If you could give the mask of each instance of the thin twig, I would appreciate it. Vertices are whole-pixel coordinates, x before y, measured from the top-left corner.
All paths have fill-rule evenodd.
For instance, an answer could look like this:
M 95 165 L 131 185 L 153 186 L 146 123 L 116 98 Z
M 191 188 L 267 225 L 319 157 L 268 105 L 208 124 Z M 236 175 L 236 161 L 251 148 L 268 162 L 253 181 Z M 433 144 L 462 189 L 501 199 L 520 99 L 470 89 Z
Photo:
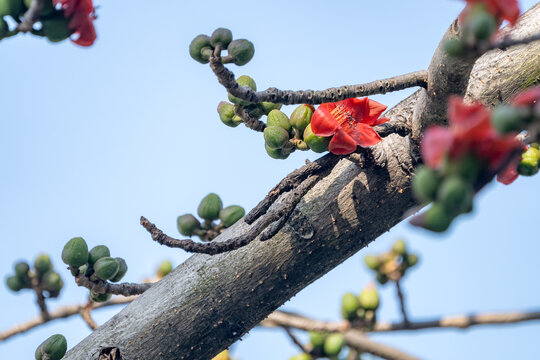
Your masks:
M 91 315 L 92 305 L 93 304 L 90 300 L 85 306 L 83 306 L 79 312 L 82 318 L 85 322 L 90 328 L 91 330 L 95 330 L 99 327 L 95 321 L 93 319 Z
M 141 224 L 151 235 L 153 240 L 163 245 L 173 248 L 180 248 L 189 252 L 210 254 L 208 255 L 214 255 L 234 250 L 247 245 L 252 241 L 271 224 L 283 217 L 289 216 L 305 194 L 318 180 L 320 176 L 312 175 L 302 182 L 299 186 L 294 189 L 286 199 L 273 210 L 267 213 L 263 216 L 244 234 L 221 242 L 217 241 L 206 243 L 202 243 L 196 242 L 190 239 L 175 239 L 165 234 L 153 224 L 144 217 L 141 217 Z
M 21 32 L 27 32 L 32 30 L 33 24 L 39 20 L 40 14 L 45 5 L 45 0 L 32 0 L 31 4 L 29 8 L 25 13 L 22 22 L 18 25 L 17 29 Z
M 319 91 L 309 90 L 302 90 L 298 91 L 288 90 L 282 90 L 275 88 L 269 88 L 264 91 L 256 92 L 247 87 L 240 87 L 236 81 L 234 74 L 222 64 L 221 57 L 217 56 L 210 57 L 210 66 L 219 81 L 226 89 L 230 94 L 243 100 L 254 103 L 265 102 L 279 103 L 287 105 L 296 104 L 310 104 L 314 105 L 329 102 L 333 102 L 350 98 L 378 94 L 401 90 L 413 87 L 426 87 L 427 81 L 427 71 L 423 70 L 390 78 L 379 80 L 364 84 L 352 85 L 348 85 Z
M 89 278 L 83 275 L 79 275 L 74 278 L 78 286 L 85 287 L 92 291 L 96 293 L 103 294 L 110 294 L 126 296 L 139 295 L 150 288 L 153 285 L 149 283 L 127 283 L 113 284 L 106 281 L 99 280 L 95 281 L 90 280 Z
M 379 322 L 375 324 L 374 328 L 369 330 L 363 329 L 367 332 L 410 331 L 437 328 L 452 328 L 465 329 L 473 326 L 509 324 L 540 320 L 540 310 L 532 311 L 489 313 L 481 313 L 466 315 L 460 315 L 444 316 L 435 319 L 420 321 L 410 321 L 407 326 L 403 323 L 387 323 Z M 275 311 L 259 324 L 262 326 L 271 327 L 279 327 L 286 326 L 307 331 L 336 332 L 341 332 L 347 329 L 349 324 L 343 321 L 339 322 L 329 322 L 312 319 L 295 313 L 280 311 Z
M 353 329 L 344 333 L 345 342 L 348 346 L 353 348 L 360 352 L 365 352 L 389 360 L 417 360 L 419 359 L 387 345 L 381 344 L 368 339 L 362 331 Z
M 282 327 L 291 340 L 301 351 L 302 352 L 308 354 L 309 352 L 309 351 L 296 337 L 292 332 L 289 327 L 285 327 Z
M 4 331 L 0 332 L 0 342 L 19 334 L 24 333 L 34 328 L 54 320 L 66 318 L 75 315 L 79 314 L 81 310 L 87 303 L 74 305 L 63 306 L 53 311 L 49 312 L 49 319 L 43 319 L 43 317 L 39 316 L 25 322 L 16 325 Z M 134 300 L 138 296 L 134 296 L 130 297 L 116 297 L 105 303 L 92 303 L 92 309 L 96 309 L 119 305 L 126 304 Z
M 408 326 L 409 322 L 406 310 L 405 303 L 404 294 L 401 288 L 399 280 L 396 280 L 395 283 L 397 295 L 399 301 L 400 309 L 403 319 L 403 323 Z
M 533 35 L 523 38 L 519 39 L 507 38 L 503 38 L 502 40 L 491 43 L 484 48 L 480 49 L 485 52 L 495 49 L 499 49 L 504 50 L 510 47 L 518 45 L 527 44 L 536 41 L 540 41 L 540 33 Z
M 43 293 L 43 289 L 40 286 L 37 276 L 32 278 L 31 282 L 31 286 L 34 291 L 36 295 L 36 302 L 39 308 L 41 313 L 41 317 L 45 320 L 46 320 L 50 317 L 48 310 L 46 302 L 46 299 Z
M 262 132 L 263 132 L 266 127 L 266 123 L 265 123 L 254 117 L 250 116 L 247 110 L 241 106 L 235 104 L 234 109 L 234 113 L 242 119 L 245 126 L 255 131 Z

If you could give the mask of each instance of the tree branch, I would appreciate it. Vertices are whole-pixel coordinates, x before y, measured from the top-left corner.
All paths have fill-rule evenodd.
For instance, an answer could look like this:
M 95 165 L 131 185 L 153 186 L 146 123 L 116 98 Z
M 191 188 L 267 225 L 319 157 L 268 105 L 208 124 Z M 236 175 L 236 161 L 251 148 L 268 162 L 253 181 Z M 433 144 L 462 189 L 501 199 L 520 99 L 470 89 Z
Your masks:
M 240 87 L 235 79 L 234 73 L 228 69 L 222 64 L 221 57 L 210 57 L 210 66 L 219 81 L 231 95 L 235 96 L 243 100 L 254 103 L 265 102 L 280 103 L 285 105 L 300 104 L 309 104 L 314 105 L 329 102 L 333 102 L 351 98 L 391 92 L 413 87 L 425 87 L 427 83 L 427 72 L 423 70 L 389 78 L 375 81 L 364 84 L 350 85 L 316 91 L 312 90 L 302 90 L 298 91 L 288 90 L 282 90 L 275 88 L 270 88 L 264 91 L 256 92 L 247 87 Z
M 352 347 L 360 352 L 366 352 L 384 359 L 391 360 L 419 360 L 419 359 L 392 347 L 375 342 L 367 338 L 362 331 L 352 329 L 344 333 L 345 342 L 351 347 Z
M 115 284 L 100 280 L 94 281 L 83 275 L 79 275 L 74 278 L 78 286 L 85 287 L 92 291 L 96 293 L 103 294 L 112 294 L 126 296 L 130 296 L 137 295 L 141 294 L 150 288 L 154 284 L 148 283 L 125 283 Z
M 292 225 L 293 218 L 268 242 L 255 241 L 240 249 L 210 257 L 203 254 L 194 255 L 69 351 L 64 360 L 83 359 L 105 346 L 118 347 L 126 358 L 152 358 L 160 352 L 162 359 L 208 359 L 242 336 L 299 291 L 358 251 L 399 222 L 406 211 L 416 204 L 409 184 L 415 164 L 417 146 L 407 138 L 392 134 L 374 148 L 378 160 L 360 167 L 346 159 L 340 159 L 328 175 L 319 181 L 302 199 L 296 208 L 305 222 L 314 228 L 314 236 L 308 239 L 302 238 Z M 514 47 L 490 59 L 482 57 L 478 62 L 490 61 L 485 66 L 497 67 L 499 73 L 489 81 L 480 73 L 472 72 L 471 82 L 484 89 L 478 92 L 483 95 L 497 87 L 497 79 L 510 79 L 505 93 L 516 94 L 524 83 L 515 78 L 515 74 L 523 72 L 524 59 L 538 57 L 540 53 L 535 42 L 526 46 Z M 535 5 L 511 31 L 527 31 L 532 34 L 540 31 L 540 5 Z M 419 97 L 416 93 L 387 112 L 394 118 L 409 122 Z M 242 220 L 219 235 L 213 242 L 225 242 L 248 232 L 251 227 Z M 435 113 L 430 121 L 443 123 L 446 117 L 444 111 Z M 463 93 L 467 82 L 459 81 L 463 89 L 454 84 L 451 90 Z M 508 54 L 513 54 L 513 63 L 500 61 Z M 526 70 L 539 71 L 540 63 Z M 455 72 L 453 68 L 443 68 L 439 71 Z M 282 194 L 277 201 L 281 201 L 288 194 Z

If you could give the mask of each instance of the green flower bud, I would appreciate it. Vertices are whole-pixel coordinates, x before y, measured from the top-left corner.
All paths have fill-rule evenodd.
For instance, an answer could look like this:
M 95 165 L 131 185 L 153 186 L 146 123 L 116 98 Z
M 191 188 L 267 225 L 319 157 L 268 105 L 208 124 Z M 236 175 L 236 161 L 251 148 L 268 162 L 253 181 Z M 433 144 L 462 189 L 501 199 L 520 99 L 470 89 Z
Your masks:
M 204 61 L 208 62 L 214 51 L 215 50 L 211 47 L 204 47 L 200 50 L 201 56 L 201 57 Z
M 310 355 L 305 353 L 303 353 L 290 357 L 289 360 L 310 360 L 312 359 Z
M 444 45 L 444 47 L 446 54 L 450 57 L 461 57 L 465 55 L 465 45 L 461 39 L 457 38 L 451 38 L 453 39 L 449 39 Z
M 520 163 L 518 165 L 517 170 L 520 175 L 531 176 L 538 173 L 539 169 L 540 151 L 537 149 L 531 146 L 522 154 Z
M 233 57 L 235 65 L 241 66 L 246 64 L 253 58 L 254 54 L 254 45 L 249 41 L 245 39 L 240 39 L 230 42 L 227 48 L 228 54 Z
M 236 79 L 237 83 L 241 86 L 246 86 L 250 88 L 251 90 L 256 91 L 257 89 L 255 81 L 250 77 L 246 75 L 242 75 Z M 230 102 L 241 105 L 246 106 L 252 103 L 249 102 L 241 99 L 231 95 L 232 94 L 228 94 L 228 98 Z
M 173 267 L 171 262 L 167 260 L 168 261 L 163 261 L 159 266 L 157 272 L 157 276 L 161 278 L 162 278 L 171 272 Z
M 219 214 L 219 217 L 222 223 L 225 227 L 229 227 L 231 226 L 239 220 L 245 215 L 245 211 L 243 207 L 236 205 L 232 205 L 222 209 Z
M 405 255 L 406 253 L 406 244 L 404 240 L 400 239 L 393 244 L 392 250 L 395 254 L 400 255 Z
M 177 217 L 177 226 L 178 230 L 182 235 L 187 236 L 192 236 L 195 231 L 201 228 L 201 225 L 198 219 L 196 218 L 191 214 L 185 214 Z
M 418 262 L 418 256 L 414 254 L 408 254 L 405 260 L 408 267 L 412 267 L 416 265 Z
M 380 302 L 379 301 L 379 297 L 376 288 L 372 285 L 368 285 L 361 293 L 358 298 L 358 299 L 360 306 L 366 310 L 376 310 L 379 306 Z
M 14 268 L 15 272 L 15 275 L 20 278 L 24 278 L 29 276 L 28 275 L 30 269 L 29 264 L 23 261 L 15 264 Z
M 447 176 L 456 175 L 460 177 L 470 184 L 474 184 L 476 181 L 484 165 L 482 163 L 479 159 L 472 155 L 465 155 L 459 159 L 451 161 L 449 160 L 445 161 L 445 164 L 443 168 L 443 173 Z
M 98 259 L 105 257 L 110 257 L 110 251 L 108 247 L 104 245 L 98 245 L 93 248 L 89 251 L 88 258 L 88 265 L 93 266 Z
M 92 300 L 94 302 L 104 302 L 108 301 L 111 297 L 111 294 L 101 294 L 90 291 L 90 300 Z
M 321 332 L 310 331 L 309 333 L 310 337 L 310 342 L 313 346 L 314 348 L 318 348 L 322 349 L 323 345 L 324 347 L 324 342 L 328 334 Z
M 309 150 L 309 147 L 305 141 L 301 140 L 297 140 L 294 144 L 297 149 L 302 151 L 306 151 Z
M 43 275 L 42 281 L 43 289 L 52 292 L 59 292 L 62 288 L 64 284 L 59 274 L 54 271 L 50 270 Z
M 0 19 L 0 40 L 2 39 L 8 34 L 9 30 L 9 26 L 6 21 L 1 18 Z M 0 0 L 1 3 L 2 0 Z
M 0 18 L 5 17 L 3 16 L 9 15 L 15 18 L 17 18 L 26 11 L 26 8 L 24 4 L 23 0 L 0 0 Z
M 99 279 L 104 280 L 108 280 L 114 278 L 120 269 L 120 265 L 117 260 L 111 257 L 104 257 L 99 259 L 98 259 L 94 265 L 94 270 L 95 274 Z
M 273 110 L 277 110 L 281 109 L 282 105 L 283 104 L 277 104 L 269 102 L 262 102 L 258 104 L 261 108 L 263 111 L 265 115 L 267 115 Z
M 321 137 L 317 136 L 312 132 L 311 128 L 311 124 L 306 126 L 303 135 L 303 139 L 307 144 L 311 150 L 317 153 L 322 153 L 328 151 L 328 145 L 332 137 Z
M 264 130 L 263 134 L 265 142 L 268 147 L 272 149 L 282 149 L 289 140 L 289 134 L 286 130 L 281 127 L 275 126 L 267 126 Z
M 291 130 L 291 124 L 287 115 L 279 110 L 272 110 L 268 115 L 267 121 L 267 125 L 268 127 L 277 126 L 283 128 L 288 134 Z
M 87 263 L 89 254 L 88 251 L 88 247 L 85 241 L 82 237 L 75 237 L 68 241 L 64 247 L 61 255 L 63 262 L 73 267 L 78 267 L 83 265 Z
M 220 118 L 222 122 L 226 125 L 231 127 L 235 127 L 239 125 L 241 122 L 241 117 L 239 122 L 232 121 L 235 115 L 234 110 L 234 105 L 229 103 L 225 101 L 221 101 L 218 106 L 217 110 Z
M 474 195 L 474 191 L 471 185 L 466 182 L 461 178 L 456 176 L 452 176 L 444 180 L 439 189 L 438 194 L 438 199 L 450 215 L 456 215 L 467 211 L 471 209 Z
M 42 10 L 40 13 L 40 16 L 46 16 L 50 14 L 54 11 L 54 7 L 52 3 L 52 0 L 45 0 L 43 9 Z M 27 8 L 29 8 L 33 0 L 24 0 L 24 3 Z
M 426 212 L 424 218 L 424 222 L 423 227 L 429 230 L 436 232 L 443 232 L 448 229 L 454 217 L 448 213 L 443 205 L 439 203 L 434 203 Z
M 493 113 L 491 121 L 494 126 L 500 134 L 506 134 L 514 132 L 519 132 L 523 130 L 525 126 L 524 111 L 518 107 L 514 107 L 507 105 L 501 105 L 497 106 Z
M 189 53 L 192 58 L 198 62 L 205 64 L 209 62 L 208 59 L 203 58 L 202 53 L 201 55 L 201 50 L 206 47 L 211 47 L 211 43 L 210 38 L 206 35 L 200 34 L 193 39 L 189 46 Z
M 328 356 L 335 356 L 339 354 L 345 342 L 343 337 L 344 336 L 338 333 L 331 333 L 333 334 L 329 334 L 325 340 L 324 345 L 324 353 Z
M 435 199 L 440 182 L 437 173 L 433 170 L 425 166 L 419 166 L 416 171 L 413 180 L 412 186 L 415 197 L 423 203 L 426 204 L 434 200 Z
M 233 38 L 232 33 L 229 29 L 223 28 L 217 28 L 212 34 L 210 38 L 210 41 L 213 47 L 218 47 L 216 46 L 221 45 L 222 49 L 226 49 L 231 42 Z
M 479 11 L 470 15 L 467 19 L 468 26 L 471 30 L 475 37 L 480 40 L 486 40 L 490 38 L 494 34 L 497 29 L 497 25 L 496 20 L 493 15 L 492 15 L 486 11 Z
M 313 106 L 304 104 L 297 107 L 292 113 L 290 119 L 291 124 L 294 129 L 298 131 L 299 134 L 303 134 L 304 130 L 310 124 L 311 120 L 314 110 Z
M 40 344 L 36 350 L 35 355 L 36 360 L 42 360 L 45 355 L 50 360 L 60 360 L 65 354 L 67 350 L 67 343 L 66 339 L 63 335 L 59 334 L 55 334 L 50 337 Z
M 356 313 L 359 307 L 359 303 L 358 300 L 354 294 L 350 293 L 345 293 L 342 298 L 341 309 L 341 313 L 344 319 L 351 321 L 355 319 L 356 317 Z
M 222 202 L 219 196 L 214 193 L 210 193 L 203 199 L 199 205 L 198 210 L 198 215 L 202 218 L 206 220 L 214 220 L 218 218 L 220 210 L 223 208 Z
M 377 281 L 382 285 L 386 284 L 388 281 L 389 280 L 386 274 L 381 273 L 377 273 L 376 278 Z
M 11 290 L 15 292 L 17 292 L 21 290 L 22 288 L 22 284 L 20 279 L 16 276 L 10 276 L 6 278 L 6 286 Z
M 42 19 L 42 28 L 45 35 L 49 41 L 54 42 L 59 42 L 64 40 L 68 38 L 75 32 L 71 29 L 69 27 L 70 18 L 65 18 L 62 12 L 60 12 L 50 17 Z
M 41 254 L 35 259 L 34 266 L 35 271 L 40 275 L 41 275 L 52 269 L 52 264 L 49 256 L 45 254 Z
M 282 149 L 274 149 L 270 148 L 267 144 L 265 144 L 265 148 L 268 155 L 273 158 L 276 159 L 287 159 L 290 153 L 284 153 Z
M 109 280 L 112 282 L 119 282 L 124 276 L 127 273 L 128 267 L 126 262 L 123 258 L 117 257 L 114 259 L 118 262 L 119 266 L 119 267 L 118 271 L 114 277 Z
M 364 261 L 366 265 L 366 266 L 372 270 L 377 270 L 380 266 L 381 264 L 378 258 L 378 257 L 371 255 L 367 255 L 364 257 Z

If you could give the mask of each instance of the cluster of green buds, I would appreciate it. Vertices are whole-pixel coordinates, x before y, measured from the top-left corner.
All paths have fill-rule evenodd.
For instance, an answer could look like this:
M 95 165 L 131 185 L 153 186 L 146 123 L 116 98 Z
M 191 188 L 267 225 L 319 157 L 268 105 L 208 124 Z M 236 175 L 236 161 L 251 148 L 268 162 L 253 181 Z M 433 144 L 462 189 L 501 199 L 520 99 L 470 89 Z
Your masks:
M 177 228 L 181 235 L 188 236 L 196 235 L 203 241 L 211 241 L 221 233 L 224 229 L 233 225 L 245 215 L 245 209 L 237 205 L 232 205 L 224 208 L 221 198 L 216 193 L 210 193 L 202 199 L 198 207 L 198 216 L 203 219 L 202 224 L 193 214 L 185 214 L 177 217 Z M 219 219 L 219 223 L 214 222 Z
M 304 104 L 297 107 L 291 114 L 290 119 L 285 113 L 281 111 L 282 104 L 277 104 L 269 102 L 251 103 L 238 98 L 229 94 L 228 97 L 230 102 L 223 101 L 219 103 L 217 110 L 221 120 L 224 124 L 231 127 L 235 127 L 242 123 L 242 118 L 235 113 L 235 105 L 239 111 L 246 111 L 251 118 L 259 119 L 266 114 L 267 117 L 264 132 L 265 148 L 268 155 L 275 159 L 286 159 L 290 154 L 296 150 L 306 151 L 310 149 L 315 152 L 320 153 L 328 151 L 328 147 L 331 137 L 319 137 L 312 133 L 311 126 L 311 119 L 315 110 L 313 106 Z M 257 90 L 256 83 L 253 78 L 246 75 L 241 75 L 236 80 L 239 86 L 245 86 L 256 92 Z
M 520 175 L 526 176 L 530 176 L 534 175 L 539 172 L 540 160 L 540 146 L 538 143 L 534 143 L 529 145 L 526 150 L 522 153 L 520 163 L 518 164 L 517 171 Z
M 309 349 L 309 354 L 303 353 L 291 357 L 290 360 L 307 360 L 324 357 L 331 359 L 337 359 L 339 354 L 345 346 L 345 341 L 343 335 L 338 333 L 310 332 L 310 342 L 306 348 Z
M 369 255 L 365 256 L 364 261 L 368 268 L 372 270 L 376 273 L 376 280 L 382 285 L 386 284 L 389 280 L 394 281 L 398 281 L 406 274 L 407 270 L 415 266 L 418 262 L 418 257 L 415 253 L 410 253 L 407 248 L 404 240 L 398 239 L 393 245 L 391 250 L 378 255 Z
M 45 0 L 43 9 L 40 14 L 41 29 L 32 31 L 32 34 L 45 37 L 52 42 L 58 42 L 69 38 L 73 32 L 68 26 L 71 18 L 65 18 L 63 10 L 56 10 L 51 0 Z M 3 18 L 9 16 L 18 23 L 30 6 L 33 0 L 0 0 L 0 39 L 17 34 L 16 30 L 10 31 L 8 24 Z
M 245 39 L 241 39 L 233 40 L 232 32 L 228 29 L 222 28 L 218 28 L 209 36 L 202 34 L 195 37 L 190 44 L 189 49 L 190 56 L 195 60 L 203 64 L 207 64 L 214 51 L 218 46 L 223 50 L 227 50 L 228 56 L 222 57 L 222 63 L 233 63 L 239 66 L 247 64 L 254 57 L 254 47 L 253 43 Z
M 424 205 L 433 202 L 432 206 L 425 212 L 425 217 L 423 227 L 429 230 L 437 232 L 442 232 L 446 230 L 454 219 L 461 214 L 471 212 L 473 208 L 474 190 L 474 185 L 481 171 L 484 167 L 476 157 L 472 155 L 466 155 L 454 162 L 446 158 L 443 166 L 441 170 L 435 170 L 426 166 L 422 166 L 418 167 L 413 180 L 413 191 L 415 195 Z
M 78 276 L 80 275 L 88 277 L 91 281 L 96 281 L 101 280 L 105 281 L 118 282 L 123 278 L 128 269 L 126 262 L 123 258 L 117 257 L 115 258 L 111 257 L 110 251 L 106 245 L 99 245 L 94 247 L 89 251 L 86 241 L 81 237 L 75 237 L 68 241 L 64 247 L 61 255 L 63 262 L 68 265 L 73 276 Z M 95 302 L 104 302 L 110 299 L 111 294 L 101 294 L 90 291 L 90 299 Z
M 345 293 L 342 298 L 341 307 L 341 313 L 344 319 L 358 326 L 369 328 L 372 328 L 376 321 L 376 312 L 380 304 L 378 293 L 374 284 L 370 282 L 362 291 L 358 296 L 352 293 Z
M 36 348 L 35 355 L 35 360 L 59 360 L 64 357 L 67 350 L 67 343 L 66 338 L 60 334 L 56 334 L 49 337 Z
M 63 287 L 64 283 L 59 274 L 54 271 L 52 263 L 49 256 L 45 254 L 41 254 L 34 260 L 34 267 L 31 271 L 29 264 L 23 261 L 17 262 L 14 266 L 14 275 L 8 276 L 6 279 L 6 284 L 9 289 L 15 292 L 17 292 L 23 289 L 30 289 L 34 288 L 37 291 L 46 291 L 48 296 L 46 297 L 54 298 L 59 296 L 60 292 Z
M 445 44 L 445 50 L 448 55 L 452 57 L 461 57 L 466 55 L 468 51 L 474 50 L 476 48 L 480 45 L 485 44 L 489 41 L 498 29 L 498 21 L 496 17 L 488 11 L 484 3 L 479 2 L 472 5 L 464 15 L 462 22 L 462 37 L 449 39 Z
M 160 279 L 164 277 L 170 273 L 172 271 L 173 267 L 173 266 L 171 262 L 172 261 L 166 260 L 160 263 L 156 272 L 156 276 Z

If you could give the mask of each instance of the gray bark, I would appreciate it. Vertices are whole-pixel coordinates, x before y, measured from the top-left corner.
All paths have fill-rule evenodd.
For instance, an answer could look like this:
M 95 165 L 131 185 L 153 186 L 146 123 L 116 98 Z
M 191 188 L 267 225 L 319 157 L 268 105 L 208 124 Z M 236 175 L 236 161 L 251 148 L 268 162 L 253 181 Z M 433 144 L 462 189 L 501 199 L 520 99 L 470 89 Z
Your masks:
M 255 241 L 242 249 L 216 256 L 194 255 L 68 352 L 65 359 L 96 359 L 101 348 L 118 346 L 124 359 L 209 359 L 238 339 L 295 294 L 361 249 L 402 220 L 405 213 L 415 205 L 410 188 L 411 177 L 415 162 L 416 145 L 407 137 L 391 135 L 375 148 L 375 160 L 361 166 L 344 159 L 306 195 L 298 207 L 300 219 L 314 227 L 314 235 L 308 239 L 299 235 L 289 223 L 273 238 L 265 242 Z M 489 103 L 504 99 L 519 91 L 525 79 L 536 79 L 530 84 L 537 83 L 540 70 L 540 42 L 501 51 L 497 50 L 480 58 L 471 72 L 470 64 L 462 64 L 454 69 L 449 64 L 454 63 L 438 53 L 429 70 L 431 74 L 435 71 L 448 79 L 457 78 L 459 82 L 449 87 L 451 93 L 465 93 L 466 82 L 461 77 L 471 75 L 468 94 Z M 390 117 L 412 121 L 414 112 L 416 121 L 415 128 L 422 129 L 429 123 L 445 123 L 444 102 L 436 101 L 423 105 L 417 104 L 418 97 L 430 102 L 430 91 L 419 91 L 387 112 Z M 512 31 L 513 36 L 523 36 L 540 31 L 540 5 L 536 4 Z M 218 237 L 215 241 L 223 241 L 247 231 L 248 225 L 241 221 Z M 437 92 L 438 99 L 449 94 Z M 445 91 L 445 85 L 437 87 L 439 91 Z

